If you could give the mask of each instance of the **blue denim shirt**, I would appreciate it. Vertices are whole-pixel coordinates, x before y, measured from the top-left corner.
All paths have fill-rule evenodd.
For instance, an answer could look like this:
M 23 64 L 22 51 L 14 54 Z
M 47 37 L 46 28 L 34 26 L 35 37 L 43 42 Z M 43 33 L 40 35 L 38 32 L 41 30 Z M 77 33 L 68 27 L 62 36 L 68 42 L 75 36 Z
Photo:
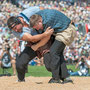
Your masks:
M 36 13 L 37 14 L 41 16 L 43 20 L 42 19 L 43 23 L 44 30 L 45 32 L 46 28 L 50 27 L 53 28 L 55 33 L 65 30 L 67 28 L 68 28 L 69 25 L 71 21 L 69 18 L 59 11 L 52 9 L 46 9 L 42 10 Z
M 22 11 L 18 16 L 18 17 L 22 17 L 25 22 L 29 25 L 30 17 L 37 12 L 41 10 L 40 9 L 38 6 L 32 6 L 34 7 L 30 7 Z M 12 32 L 17 38 L 21 39 L 23 37 L 24 33 L 30 33 L 32 35 L 36 35 L 38 33 L 34 30 L 31 29 L 33 28 L 23 27 L 22 32 L 18 32 L 12 31 Z

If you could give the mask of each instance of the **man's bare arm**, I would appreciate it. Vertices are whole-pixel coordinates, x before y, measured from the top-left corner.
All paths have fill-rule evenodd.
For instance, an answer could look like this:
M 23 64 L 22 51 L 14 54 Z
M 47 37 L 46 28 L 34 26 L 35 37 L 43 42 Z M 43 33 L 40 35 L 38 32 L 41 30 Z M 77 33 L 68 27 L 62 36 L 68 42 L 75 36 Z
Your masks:
M 22 40 L 24 41 L 35 42 L 39 41 L 45 37 L 50 36 L 51 36 L 54 30 L 52 29 L 49 28 L 51 27 L 47 28 L 47 29 L 44 33 L 32 36 L 31 34 L 27 33 L 25 33 L 21 39 Z
M 35 51 L 40 47 L 44 46 L 50 39 L 51 35 L 46 37 L 42 39 L 41 40 L 41 41 L 31 46 L 31 48 Z M 49 26 L 47 29 L 51 30 Z M 53 29 L 52 28 L 52 30 L 53 30 Z
M 50 36 L 46 36 L 48 37 L 43 38 L 41 41 L 36 44 L 32 45 L 31 48 L 35 51 L 40 47 L 45 45 L 50 39 Z
M 2 59 L 4 52 L 2 52 L 0 56 L 0 61 Z

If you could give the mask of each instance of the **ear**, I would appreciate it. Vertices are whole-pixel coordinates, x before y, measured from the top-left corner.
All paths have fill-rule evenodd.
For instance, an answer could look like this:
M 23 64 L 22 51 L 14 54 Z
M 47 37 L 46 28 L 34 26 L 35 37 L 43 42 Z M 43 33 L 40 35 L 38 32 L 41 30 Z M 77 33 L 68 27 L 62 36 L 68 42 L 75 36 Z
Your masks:
M 42 23 L 42 18 L 41 19 L 40 17 L 39 22 Z
M 42 23 L 41 19 L 38 23 Z

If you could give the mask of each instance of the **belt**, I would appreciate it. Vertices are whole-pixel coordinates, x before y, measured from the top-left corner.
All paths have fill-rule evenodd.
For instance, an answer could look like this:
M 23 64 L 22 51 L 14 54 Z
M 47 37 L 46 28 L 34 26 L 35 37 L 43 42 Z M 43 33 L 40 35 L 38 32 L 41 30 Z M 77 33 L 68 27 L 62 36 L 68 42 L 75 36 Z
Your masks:
M 74 22 L 70 21 L 72 22 L 70 24 L 74 25 L 75 26 Z

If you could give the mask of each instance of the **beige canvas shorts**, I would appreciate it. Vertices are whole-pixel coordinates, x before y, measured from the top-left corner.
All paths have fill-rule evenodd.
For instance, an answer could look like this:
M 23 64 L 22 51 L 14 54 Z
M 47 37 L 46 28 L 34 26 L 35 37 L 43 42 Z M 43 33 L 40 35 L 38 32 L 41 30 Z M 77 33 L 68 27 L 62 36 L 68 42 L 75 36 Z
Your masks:
M 66 45 L 68 45 L 69 46 L 74 40 L 76 36 L 76 29 L 75 28 L 71 23 L 68 28 L 63 31 L 60 32 L 55 34 L 56 37 L 55 38 L 56 40 L 61 41 Z

